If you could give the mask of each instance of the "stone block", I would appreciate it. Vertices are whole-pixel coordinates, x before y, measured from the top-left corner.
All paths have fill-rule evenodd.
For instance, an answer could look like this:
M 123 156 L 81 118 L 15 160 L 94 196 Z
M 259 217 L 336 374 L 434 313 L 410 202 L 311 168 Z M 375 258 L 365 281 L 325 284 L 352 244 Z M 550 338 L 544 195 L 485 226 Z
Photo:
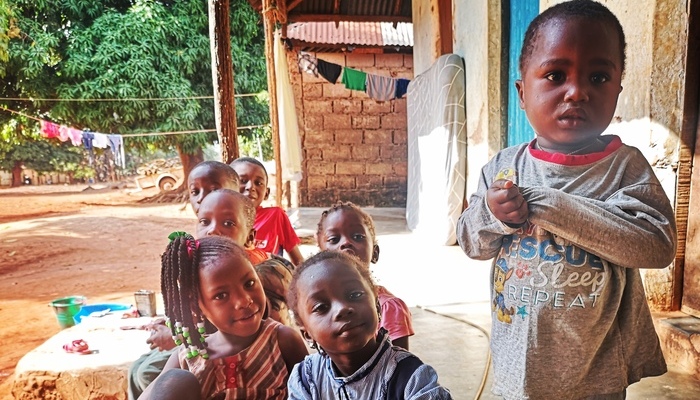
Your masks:
M 347 161 L 352 160 L 352 156 L 351 151 L 352 146 L 345 144 L 327 144 L 322 146 L 323 159 L 330 162 L 337 161 Z
M 336 113 L 349 114 L 358 114 L 362 111 L 364 102 L 361 100 L 350 98 L 352 99 L 338 99 L 332 101 L 332 112 Z M 330 109 L 327 109 L 326 112 L 330 112 Z
M 346 55 L 346 60 L 347 66 L 352 68 L 371 67 L 375 65 L 375 54 L 359 53 L 350 53 Z
M 335 130 L 335 142 L 338 143 L 355 144 L 359 144 L 363 143 L 363 130 L 347 129 L 341 130 Z
M 363 175 L 365 172 L 365 163 L 357 162 L 336 162 L 336 175 Z
M 390 161 L 394 162 L 407 160 L 407 145 L 405 144 L 401 145 L 387 144 L 381 146 L 380 151 L 380 156 L 382 160 Z
M 323 159 L 323 155 L 322 148 L 319 147 L 305 146 L 304 150 L 305 152 L 305 157 L 304 155 L 305 160 L 321 160 Z
M 307 186 L 309 190 L 325 189 L 327 186 L 327 181 L 325 177 L 323 176 L 312 175 L 307 178 Z
M 324 129 L 329 130 L 348 129 L 352 129 L 351 117 L 350 115 L 336 114 L 329 114 L 324 116 Z
M 356 189 L 355 176 L 339 175 L 335 176 L 329 177 L 328 182 L 328 188 L 339 189 Z
M 396 68 L 404 66 L 404 54 L 382 54 L 376 56 L 375 63 L 376 67 L 389 68 Z
M 323 115 L 305 115 L 303 119 L 304 129 L 307 130 L 318 130 L 316 131 L 322 130 L 324 125 L 323 122 Z
M 407 143 L 407 130 L 394 130 L 393 133 L 393 138 L 392 143 L 396 144 L 397 145 L 406 145 Z
M 307 131 L 304 136 L 303 141 L 303 146 L 309 146 L 318 145 L 326 143 L 330 140 L 330 136 L 322 131 Z
M 394 172 L 396 176 L 403 177 L 407 177 L 407 162 L 394 162 Z
M 380 129 L 378 130 L 366 130 L 364 133 L 364 143 L 369 144 L 391 144 L 393 139 L 393 132 L 390 130 Z
M 399 114 L 393 113 L 395 114 L 389 114 L 381 116 L 381 128 L 386 129 L 399 130 L 403 130 L 407 129 L 407 119 L 405 114 Z

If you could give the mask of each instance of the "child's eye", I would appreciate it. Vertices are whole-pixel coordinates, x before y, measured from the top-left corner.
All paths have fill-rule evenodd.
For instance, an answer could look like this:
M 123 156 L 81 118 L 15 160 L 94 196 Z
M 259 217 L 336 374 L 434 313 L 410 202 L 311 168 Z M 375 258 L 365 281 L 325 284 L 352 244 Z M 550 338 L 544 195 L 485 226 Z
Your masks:
M 591 78 L 591 82 L 595 84 L 601 84 L 610 81 L 610 77 L 606 74 L 600 73 L 598 74 L 594 74 Z
M 222 224 L 226 227 L 233 227 L 235 225 L 233 221 L 229 220 L 227 220 Z
M 339 238 L 335 236 L 331 236 L 326 239 L 327 242 L 333 244 L 337 244 L 339 240 Z
M 366 236 L 363 234 L 355 234 L 353 237 L 353 239 L 357 241 L 361 241 L 365 240 Z
M 264 186 L 264 182 L 260 181 L 256 181 L 255 184 L 257 186 Z
M 550 73 L 549 73 L 544 77 L 548 80 L 554 82 L 559 82 L 563 80 L 564 78 L 564 74 L 560 72 L 552 72 Z
M 314 313 L 318 313 L 321 314 L 325 312 L 328 308 L 326 304 L 322 303 L 321 303 L 314 305 L 311 311 Z
M 213 298 L 215 300 L 224 300 L 228 298 L 228 293 L 224 292 L 221 292 L 214 295 Z
M 195 196 L 199 194 L 199 190 L 197 189 L 193 189 L 189 191 L 192 196 Z
M 364 292 L 360 291 L 355 291 L 357 292 L 351 292 L 349 296 L 350 299 L 355 300 L 359 299 L 360 298 L 364 295 Z
M 199 220 L 200 225 L 207 226 L 209 225 L 210 221 L 208 219 L 204 219 L 204 218 Z
M 253 279 L 246 281 L 244 285 L 245 288 L 251 288 L 255 286 L 255 280 Z

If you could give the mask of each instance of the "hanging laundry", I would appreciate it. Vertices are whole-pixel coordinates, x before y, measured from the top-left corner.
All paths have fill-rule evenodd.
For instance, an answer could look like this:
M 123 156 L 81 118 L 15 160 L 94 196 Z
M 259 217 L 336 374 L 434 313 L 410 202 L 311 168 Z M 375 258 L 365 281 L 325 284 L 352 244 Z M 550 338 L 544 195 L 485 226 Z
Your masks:
M 74 128 L 68 128 L 68 135 L 71 142 L 74 146 L 80 146 L 82 143 L 82 131 Z
M 94 132 L 93 147 L 98 148 L 105 148 L 109 146 L 109 141 L 107 135 L 106 135 L 102 133 Z
M 40 120 L 40 132 L 42 137 L 47 138 L 54 138 L 59 137 L 59 129 L 60 129 L 59 125 L 48 121 Z
M 93 150 L 93 142 L 95 135 L 91 132 L 89 130 L 85 129 L 82 133 L 82 142 L 86 150 L 91 151 Z
M 327 62 L 321 59 L 317 59 L 317 70 L 319 75 L 320 75 L 331 83 L 335 84 L 340 76 L 342 69 L 340 65 L 333 63 Z
M 309 53 L 305 52 L 299 52 L 298 57 L 298 64 L 300 71 L 302 71 L 317 77 L 319 76 L 317 69 L 317 61 L 316 57 Z
M 69 130 L 72 129 L 68 127 L 63 125 L 60 125 L 59 130 L 59 134 L 58 138 L 63 142 L 64 142 L 70 139 L 70 135 Z
M 367 73 L 346 67 L 343 70 L 342 82 L 347 89 L 353 90 L 366 91 L 366 85 Z
M 124 153 L 122 135 L 115 135 L 111 134 L 107 135 L 108 143 L 111 150 L 114 156 L 115 164 L 121 167 L 125 167 Z
M 406 94 L 408 85 L 410 82 L 410 80 L 401 78 L 398 78 L 396 84 L 396 98 L 400 98 Z
M 369 97 L 378 101 L 387 101 L 395 98 L 396 94 L 396 80 L 392 77 L 367 74 L 366 91 Z

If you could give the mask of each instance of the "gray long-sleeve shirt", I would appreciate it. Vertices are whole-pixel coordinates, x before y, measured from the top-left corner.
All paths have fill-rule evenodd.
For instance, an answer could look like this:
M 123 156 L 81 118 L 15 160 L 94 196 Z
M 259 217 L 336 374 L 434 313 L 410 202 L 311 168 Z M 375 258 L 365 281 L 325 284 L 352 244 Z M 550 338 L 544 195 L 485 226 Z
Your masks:
M 491 282 L 493 318 L 491 345 L 494 359 L 494 392 L 508 399 L 576 399 L 590 395 L 618 392 L 643 377 L 663 374 L 666 368 L 646 301 L 639 268 L 662 268 L 668 266 L 675 256 L 676 232 L 672 207 L 653 171 L 639 150 L 625 145 L 615 136 L 602 136 L 609 144 L 604 152 L 581 156 L 550 155 L 525 144 L 503 150 L 483 167 L 477 191 L 458 222 L 458 242 L 467 255 L 476 259 L 494 259 Z M 488 208 L 485 198 L 488 187 L 496 180 L 504 177 L 516 183 L 528 204 L 529 220 L 522 228 L 514 229 L 497 220 Z

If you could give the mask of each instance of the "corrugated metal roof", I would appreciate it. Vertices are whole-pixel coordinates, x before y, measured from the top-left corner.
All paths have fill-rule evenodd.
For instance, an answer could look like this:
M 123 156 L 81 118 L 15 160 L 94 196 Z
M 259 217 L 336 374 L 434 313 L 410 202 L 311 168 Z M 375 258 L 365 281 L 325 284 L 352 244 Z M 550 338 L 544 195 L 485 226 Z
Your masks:
M 336 22 L 301 22 L 288 25 L 287 30 L 287 37 L 310 43 L 335 44 L 348 44 L 366 46 L 400 46 L 413 47 L 413 29 L 411 23 L 398 23 L 395 29 L 392 23 L 381 22 L 355 22 L 341 21 L 336 28 Z
M 333 15 L 364 16 L 374 16 L 403 17 L 412 18 L 412 0 L 340 0 L 339 7 L 339 14 L 335 14 L 334 5 L 335 2 L 327 0 L 303 0 L 297 7 L 290 11 L 290 14 L 298 14 L 302 15 L 307 14 L 318 15 L 322 14 Z M 394 10 L 398 3 L 399 9 L 397 14 Z

